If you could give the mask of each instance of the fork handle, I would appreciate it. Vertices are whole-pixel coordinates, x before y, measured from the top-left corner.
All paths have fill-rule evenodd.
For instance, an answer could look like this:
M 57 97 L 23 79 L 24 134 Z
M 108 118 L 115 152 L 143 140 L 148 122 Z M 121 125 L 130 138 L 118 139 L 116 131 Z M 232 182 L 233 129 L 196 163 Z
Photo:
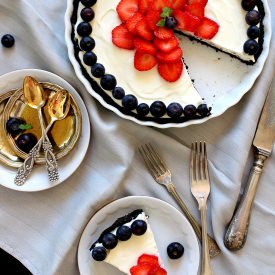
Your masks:
M 198 239 L 201 241 L 202 239 L 202 231 L 200 226 L 187 207 L 179 195 L 173 183 L 168 183 L 166 186 L 168 190 L 172 195 L 175 199 L 183 211 L 183 212 L 192 226 L 196 234 Z M 209 248 L 209 253 L 211 258 L 217 256 L 220 252 L 220 250 L 217 244 L 213 238 L 210 237 L 212 236 L 207 235 Z

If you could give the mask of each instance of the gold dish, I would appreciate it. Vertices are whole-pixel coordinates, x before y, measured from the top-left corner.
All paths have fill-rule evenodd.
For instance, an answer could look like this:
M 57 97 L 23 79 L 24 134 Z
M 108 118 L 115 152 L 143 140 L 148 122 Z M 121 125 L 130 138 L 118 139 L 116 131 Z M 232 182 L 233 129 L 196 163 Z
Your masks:
M 67 116 L 62 120 L 56 121 L 48 133 L 48 136 L 53 146 L 53 150 L 57 160 L 69 154 L 76 144 L 80 136 L 82 125 L 81 113 L 75 99 L 71 95 L 71 107 Z M 22 159 L 27 158 L 28 154 L 18 148 L 15 142 L 16 138 L 12 137 L 6 130 L 5 126 L 7 120 L 11 117 L 19 117 L 24 119 L 27 123 L 32 125 L 32 129 L 27 130 L 23 133 L 33 133 L 37 138 L 39 140 L 41 136 L 41 130 L 37 112 L 26 104 L 22 88 L 14 92 L 7 103 L 2 116 L 3 131 L 5 134 L 9 145 L 18 157 Z M 63 87 L 47 82 L 41 82 L 43 88 L 45 92 L 47 99 L 51 98 L 54 94 Z M 45 121 L 45 126 L 47 126 L 51 119 L 47 111 L 48 101 L 42 109 L 42 113 Z M 36 163 L 45 163 L 44 154 L 41 150 L 40 155 L 36 160 Z M 18 167 L 23 163 L 20 160 L 20 165 L 9 165 L 11 166 Z

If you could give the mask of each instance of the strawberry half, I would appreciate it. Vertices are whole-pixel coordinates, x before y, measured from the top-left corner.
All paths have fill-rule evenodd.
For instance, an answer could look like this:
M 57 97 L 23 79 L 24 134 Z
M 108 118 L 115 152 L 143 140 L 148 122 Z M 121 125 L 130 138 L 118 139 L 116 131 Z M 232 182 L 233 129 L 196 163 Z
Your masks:
M 163 11 L 161 10 L 165 7 L 171 7 L 171 4 L 169 0 L 154 0 L 150 2 L 149 5 L 149 9 L 152 10 L 159 11 Z
M 151 0 L 138 0 L 138 8 L 140 13 L 145 14 L 148 10 L 149 3 L 153 1 Z
M 159 11 L 149 10 L 148 11 L 146 15 L 146 19 L 149 27 L 153 30 L 155 30 L 157 27 L 157 23 L 159 22 L 160 18 L 160 13 Z
M 141 71 L 145 71 L 149 70 L 154 67 L 157 63 L 156 57 L 152 55 L 147 53 L 143 53 L 138 51 L 136 51 L 134 58 L 134 65 L 137 70 Z
M 183 53 L 181 48 L 179 47 L 178 47 L 167 53 L 163 52 L 158 52 L 156 56 L 156 57 L 159 62 L 170 63 L 175 63 L 181 60 L 182 56 Z
M 187 4 L 191 4 L 198 3 L 204 6 L 205 7 L 208 1 L 209 0 L 187 0 Z
M 186 11 L 176 10 L 174 10 L 173 15 L 176 19 L 178 23 L 177 28 L 180 30 L 188 31 L 189 32 L 193 32 L 197 29 L 201 22 L 201 19 L 197 17 Z
M 215 36 L 219 29 L 219 25 L 214 21 L 206 17 L 202 20 L 202 22 L 201 23 L 194 33 L 197 36 L 204 39 L 211 39 Z
M 155 267 L 148 263 L 142 263 L 142 264 L 131 267 L 130 270 L 131 275 L 149 275 L 151 270 Z
M 164 78 L 166 81 L 170 82 L 174 82 L 179 79 L 182 73 L 183 69 L 183 62 L 181 61 L 179 61 L 175 63 L 159 63 L 158 65 L 158 69 L 159 73 L 163 79 Z
M 134 39 L 134 44 L 138 52 L 146 53 L 150 54 L 155 55 L 157 51 L 155 45 L 151 42 L 153 41 L 148 41 L 143 39 L 137 38 Z
M 202 4 L 198 3 L 192 3 L 194 4 L 187 5 L 185 10 L 191 13 L 191 14 L 200 18 L 203 18 L 204 16 L 204 12 L 205 8 Z
M 174 49 L 179 45 L 179 43 L 178 39 L 174 36 L 169 39 L 160 39 L 156 37 L 155 36 L 154 43 L 159 50 L 163 52 L 169 52 Z
M 157 27 L 154 31 L 154 35 L 157 37 L 161 39 L 168 39 L 173 37 L 174 35 L 174 34 L 173 30 L 165 27 Z
M 137 12 L 138 12 L 138 0 L 121 0 L 118 5 L 117 4 L 116 10 L 119 16 L 122 21 L 125 21 L 131 17 Z
M 153 32 L 151 28 L 149 26 L 146 19 L 144 18 L 142 19 L 137 23 L 136 28 L 136 33 L 142 38 L 148 40 L 152 40 L 154 36 L 153 37 Z
M 135 48 L 134 43 L 134 37 L 128 30 L 125 24 L 124 23 L 116 27 L 112 30 L 112 41 L 117 47 L 125 49 L 131 50 Z
M 143 15 L 142 14 L 137 12 L 126 21 L 126 25 L 128 29 L 131 33 L 136 34 L 136 26 L 138 22 L 142 19 L 143 19 Z
M 157 267 L 150 271 L 149 275 L 167 275 L 167 271 L 163 268 L 159 266 L 160 267 Z
M 170 2 L 172 2 L 172 9 L 184 9 L 186 4 L 187 0 L 175 0 Z
M 138 259 L 138 265 L 140 265 L 142 263 L 150 263 L 148 264 L 159 266 L 159 264 L 158 257 L 154 255 L 144 254 L 142 254 Z

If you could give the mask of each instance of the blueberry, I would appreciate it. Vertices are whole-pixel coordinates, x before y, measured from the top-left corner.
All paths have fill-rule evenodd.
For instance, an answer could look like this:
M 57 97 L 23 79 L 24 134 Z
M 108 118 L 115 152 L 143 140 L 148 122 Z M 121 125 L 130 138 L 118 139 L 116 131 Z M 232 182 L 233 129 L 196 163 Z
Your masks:
M 86 7 L 82 9 L 80 14 L 82 19 L 86 22 L 88 22 L 94 19 L 95 14 L 93 10 L 93 9 Z
M 132 110 L 136 108 L 138 104 L 138 100 L 137 99 L 134 95 L 128 94 L 129 95 L 125 95 L 122 100 L 122 106 L 129 110 Z
M 183 109 L 181 105 L 178 103 L 170 103 L 167 108 L 167 115 L 172 118 L 176 118 L 180 117 L 183 113 Z
M 118 228 L 116 234 L 116 236 L 119 240 L 124 241 L 126 241 L 130 239 L 132 234 L 130 227 L 123 225 L 119 227 Z
M 208 108 L 207 104 L 203 103 L 204 104 L 200 104 L 197 108 L 197 110 L 198 114 L 199 114 L 203 117 L 210 115 L 211 108 Z
M 254 39 L 258 37 L 259 37 L 260 33 L 260 29 L 256 26 L 250 26 L 247 31 L 247 34 L 249 38 Z
M 195 117 L 196 113 L 197 110 L 195 106 L 191 104 L 187 105 L 184 108 L 183 112 L 185 117 L 190 118 L 191 118 Z
M 244 52 L 250 55 L 252 55 L 256 54 L 259 49 L 259 45 L 255 40 L 251 39 L 247 40 L 244 44 Z
M 169 17 L 167 17 L 165 22 L 165 26 L 170 29 L 172 29 L 176 28 L 176 27 L 178 23 L 178 22 L 175 17 L 171 16 Z
M 107 249 L 111 249 L 115 248 L 118 242 L 118 241 L 115 235 L 111 233 L 107 233 L 103 236 L 102 241 L 102 243 L 105 248 Z
M 177 242 L 172 242 L 174 243 L 169 244 L 167 248 L 167 253 L 169 257 L 169 258 L 173 259 L 177 259 L 181 257 L 184 253 L 184 249 L 183 245 Z
M 11 134 L 13 137 L 23 132 L 23 130 L 32 128 L 31 127 L 32 126 L 25 123 L 27 122 L 25 120 L 20 118 L 11 117 L 7 120 L 6 124 L 6 128 L 7 132 Z M 29 127 L 25 127 L 27 126 L 31 126 Z
M 91 34 L 92 30 L 92 28 L 90 24 L 86 22 L 82 22 L 78 24 L 77 29 L 77 33 L 81 36 L 89 36 Z
M 241 4 L 243 9 L 247 11 L 253 10 L 256 4 L 257 0 L 242 0 Z
M 148 105 L 146 103 L 142 103 L 138 105 L 136 109 L 137 110 L 137 114 L 140 116 L 145 116 L 149 113 L 150 109 Z
M 95 41 L 92 37 L 88 36 L 84 36 L 80 41 L 80 45 L 81 49 L 87 52 L 93 50 L 95 46 Z
M 106 258 L 107 254 L 107 252 L 105 248 L 100 246 L 96 247 L 94 247 L 92 251 L 92 256 L 94 260 L 98 261 L 102 261 Z
M 125 92 L 123 88 L 119 87 L 115 87 L 112 92 L 113 97 L 116 99 L 121 99 L 125 96 Z
M 81 0 L 81 2 L 85 7 L 89 7 L 94 5 L 97 1 L 98 0 Z
M 35 135 L 31 133 L 27 133 L 19 135 L 15 142 L 18 147 L 19 148 L 23 151 L 27 153 L 29 153 L 32 148 L 36 145 L 37 141 L 37 139 Z
M 150 107 L 150 111 L 153 116 L 157 118 L 162 117 L 166 112 L 166 105 L 161 101 L 156 101 L 152 103 Z
M 92 75 L 95 77 L 99 78 L 103 76 L 104 76 L 105 72 L 105 69 L 103 65 L 99 63 L 94 63 L 96 64 L 92 65 L 91 70 Z
M 147 230 L 147 223 L 143 220 L 135 220 L 131 225 L 131 229 L 133 234 L 139 236 L 144 234 Z
M 248 25 L 256 25 L 260 22 L 261 18 L 261 17 L 260 13 L 256 10 L 251 10 L 253 11 L 248 11 L 246 15 L 245 19 Z
M 95 53 L 91 52 L 86 52 L 83 56 L 83 61 L 86 65 L 90 66 L 96 63 L 97 61 L 97 57 Z
M 106 90 L 113 90 L 116 86 L 117 82 L 115 77 L 113 75 L 109 74 L 106 74 L 101 78 L 100 83 L 101 87 Z
M 7 48 L 9 48 L 13 46 L 15 42 L 15 40 L 13 36 L 9 34 L 6 34 L 2 36 L 1 41 L 2 45 Z

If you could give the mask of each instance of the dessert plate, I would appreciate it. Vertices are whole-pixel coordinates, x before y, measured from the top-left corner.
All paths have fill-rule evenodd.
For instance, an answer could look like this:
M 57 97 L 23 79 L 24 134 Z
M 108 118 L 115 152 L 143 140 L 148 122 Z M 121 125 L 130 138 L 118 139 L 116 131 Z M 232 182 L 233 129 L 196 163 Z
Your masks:
M 74 99 L 79 108 L 82 118 L 81 133 L 77 142 L 73 150 L 69 154 L 69 155 L 58 160 L 60 179 L 54 183 L 50 183 L 48 177 L 45 165 L 35 165 L 31 174 L 24 185 L 18 186 L 14 184 L 14 180 L 17 170 L 17 168 L 7 166 L 10 164 L 4 162 L 8 157 L 1 155 L 2 162 L 0 166 L 0 171 L 1 177 L 0 184 L 8 188 L 20 191 L 30 192 L 43 190 L 51 188 L 61 183 L 73 174 L 75 170 L 79 167 L 87 151 L 90 139 L 90 124 L 87 110 L 83 101 L 75 89 L 70 84 L 60 77 L 52 73 L 46 71 L 34 69 L 25 69 L 23 70 L 14 71 L 1 76 L 0 77 L 0 95 L 3 95 L 15 88 L 22 87 L 24 77 L 28 75 L 32 76 L 42 82 L 50 82 L 67 89 Z M 0 107 L 0 114 L 2 117 L 2 112 Z
M 109 264 L 102 262 L 97 262 L 93 260 L 90 254 L 89 249 L 92 244 L 98 237 L 103 230 L 109 226 L 118 218 L 136 209 L 143 209 L 149 217 L 149 222 L 155 237 L 159 252 L 168 274 L 179 275 L 193 275 L 198 273 L 200 254 L 198 241 L 192 227 L 182 213 L 169 204 L 161 200 L 155 198 L 143 196 L 130 196 L 112 202 L 98 211 L 92 218 L 87 225 L 84 230 L 81 237 L 78 248 L 78 263 L 80 274 L 85 275 L 93 275 L 97 274 L 104 275 L 121 275 L 121 272 Z M 185 249 L 184 255 L 178 260 L 170 260 L 166 251 L 168 245 L 175 241 L 182 243 Z
M 73 43 L 71 37 L 72 31 L 71 18 L 73 10 L 73 0 L 67 0 L 67 8 L 65 16 L 65 37 L 68 49 L 69 58 L 74 68 L 76 74 L 79 79 L 85 86 L 88 92 L 93 96 L 105 107 L 114 112 L 121 117 L 135 122 L 142 125 L 158 127 L 158 128 L 179 127 L 184 127 L 189 125 L 202 123 L 210 119 L 221 115 L 229 108 L 239 102 L 243 95 L 250 90 L 258 76 L 260 75 L 269 52 L 269 48 L 271 37 L 271 16 L 267 0 L 262 0 L 265 10 L 265 16 L 263 21 L 264 27 L 264 37 L 263 50 L 257 61 L 253 66 L 244 64 L 235 58 L 233 58 L 228 55 L 205 46 L 195 41 L 191 41 L 189 38 L 180 36 L 180 44 L 184 51 L 184 60 L 188 67 L 189 73 L 194 82 L 196 88 L 209 107 L 212 107 L 211 116 L 200 119 L 195 119 L 184 122 L 178 123 L 169 122 L 161 124 L 150 120 L 140 120 L 132 116 L 121 111 L 122 106 L 115 107 L 116 101 L 106 96 L 104 98 L 92 88 L 90 82 L 84 75 L 75 56 Z

